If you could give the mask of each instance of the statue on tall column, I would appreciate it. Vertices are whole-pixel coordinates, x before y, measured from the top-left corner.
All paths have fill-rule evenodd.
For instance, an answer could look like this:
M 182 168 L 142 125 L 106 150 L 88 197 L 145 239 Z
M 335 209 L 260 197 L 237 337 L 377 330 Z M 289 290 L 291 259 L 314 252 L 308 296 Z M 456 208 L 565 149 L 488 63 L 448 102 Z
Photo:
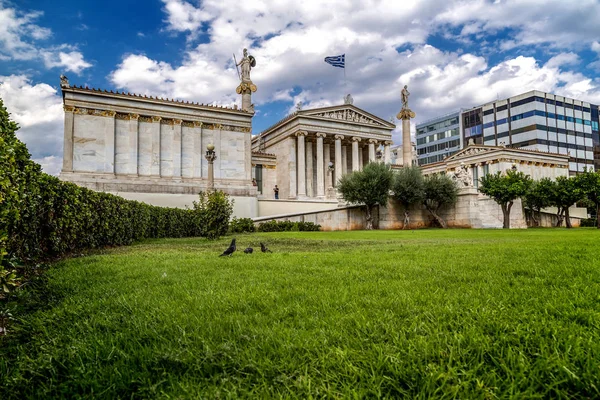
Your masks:
M 410 93 L 407 89 L 407 85 L 405 85 L 401 92 L 402 108 L 403 109 L 409 109 L 408 104 L 408 100 Z
M 249 55 L 247 49 L 243 48 L 243 57 L 239 63 L 235 59 L 235 53 L 234 56 L 234 60 L 236 64 L 236 69 L 239 65 L 241 68 L 241 75 L 238 68 L 238 74 L 241 81 L 240 85 L 236 89 L 236 93 L 241 94 L 242 96 L 242 110 L 252 113 L 254 113 L 254 106 L 251 102 L 251 93 L 257 91 L 256 85 L 251 81 L 250 74 L 251 69 L 256 66 L 256 59 L 251 55 Z

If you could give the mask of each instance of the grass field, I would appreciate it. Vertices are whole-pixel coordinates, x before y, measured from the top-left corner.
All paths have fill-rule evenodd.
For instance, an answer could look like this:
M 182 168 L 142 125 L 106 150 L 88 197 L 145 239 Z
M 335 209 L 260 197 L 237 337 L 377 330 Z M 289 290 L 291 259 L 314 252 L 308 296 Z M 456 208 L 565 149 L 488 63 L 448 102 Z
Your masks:
M 150 241 L 58 263 L 48 272 L 46 285 L 22 293 L 22 308 L 44 291 L 45 306 L 29 310 L 0 347 L 0 398 L 98 397 L 103 398 L 346 397 L 489 398 L 600 398 L 600 233 L 594 229 L 540 230 L 515 231 L 439 230 L 403 231 L 290 233 L 237 235 L 239 249 L 265 240 L 275 253 L 245 255 L 239 251 L 229 258 L 217 256 L 227 247 L 230 237 L 216 242 L 194 239 Z

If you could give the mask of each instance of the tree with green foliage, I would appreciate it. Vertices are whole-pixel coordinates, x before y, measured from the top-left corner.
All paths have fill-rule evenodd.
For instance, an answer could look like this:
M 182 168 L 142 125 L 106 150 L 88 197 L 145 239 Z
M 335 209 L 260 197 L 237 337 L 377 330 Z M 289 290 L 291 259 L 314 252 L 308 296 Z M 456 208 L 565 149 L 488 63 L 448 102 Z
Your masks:
M 552 206 L 552 194 L 555 189 L 555 182 L 549 178 L 543 178 L 538 181 L 533 181 L 531 186 L 523 198 L 523 204 L 530 212 L 531 218 L 534 226 L 539 226 L 541 215 L 541 209 Z
M 438 226 L 442 228 L 448 228 L 445 220 L 440 217 L 438 211 L 440 208 L 456 204 L 458 193 L 458 188 L 455 181 L 450 178 L 449 176 L 441 174 L 433 174 L 425 177 L 424 180 L 424 197 L 423 204 L 433 217 Z
M 600 172 L 595 172 L 586 170 L 582 173 L 577 175 L 575 178 L 577 185 L 583 193 L 589 202 L 595 206 L 596 214 L 596 227 L 600 230 Z
M 404 218 L 403 229 L 408 229 L 410 222 L 410 218 L 409 211 L 410 207 L 423 202 L 425 193 L 424 190 L 424 181 L 422 173 L 418 166 L 407 166 L 396 172 L 392 184 L 392 190 L 394 198 L 401 203 L 404 209 Z
M 556 226 L 558 227 L 562 225 L 564 219 L 567 228 L 572 228 L 569 213 L 569 208 L 579 201 L 585 198 L 585 194 L 579 186 L 578 181 L 574 178 L 562 176 L 556 179 L 554 189 L 552 193 L 551 201 L 553 206 L 557 207 L 557 221 Z
M 362 171 L 356 171 L 342 177 L 338 182 L 337 189 L 344 199 L 346 201 L 353 204 L 363 204 L 366 215 L 366 229 L 373 229 L 373 220 L 372 211 L 373 207 L 378 206 L 386 207 L 388 202 L 389 194 L 393 179 L 393 174 L 389 165 L 381 163 L 369 163 L 364 167 Z
M 228 195 L 221 191 L 199 192 L 199 200 L 193 202 L 193 208 L 195 216 L 198 220 L 197 225 L 201 227 L 201 236 L 211 239 L 217 239 L 227 233 L 231 216 L 233 212 L 233 200 L 230 200 Z
M 510 229 L 510 212 L 515 200 L 525 196 L 528 191 L 532 181 L 530 177 L 522 172 L 514 170 L 509 170 L 505 172 L 498 172 L 495 174 L 488 174 L 480 179 L 479 191 L 496 201 L 501 207 L 503 214 L 503 229 Z

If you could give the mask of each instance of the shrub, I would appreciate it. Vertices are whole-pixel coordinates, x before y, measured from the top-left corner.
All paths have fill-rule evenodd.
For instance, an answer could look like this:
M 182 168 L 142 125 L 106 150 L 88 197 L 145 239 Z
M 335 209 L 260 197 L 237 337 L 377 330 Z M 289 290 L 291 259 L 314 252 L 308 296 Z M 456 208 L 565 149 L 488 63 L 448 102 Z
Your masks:
M 582 219 L 580 222 L 580 227 L 597 227 L 597 222 L 596 218 L 585 218 L 587 219 Z
M 319 231 L 321 227 L 320 225 L 309 222 L 302 222 L 280 221 L 273 220 L 259 223 L 257 231 L 262 232 L 273 232 L 296 231 Z
M 193 203 L 193 212 L 198 226 L 202 228 L 199 236 L 206 237 L 210 239 L 216 239 L 226 234 L 229 227 L 229 221 L 233 212 L 233 200 L 230 200 L 228 195 L 221 191 L 215 191 L 211 192 L 200 192 L 199 197 L 199 201 Z
M 248 218 L 238 218 L 240 219 L 234 217 L 231 221 L 229 225 L 229 233 L 252 233 L 256 231 L 256 228 L 252 219 Z

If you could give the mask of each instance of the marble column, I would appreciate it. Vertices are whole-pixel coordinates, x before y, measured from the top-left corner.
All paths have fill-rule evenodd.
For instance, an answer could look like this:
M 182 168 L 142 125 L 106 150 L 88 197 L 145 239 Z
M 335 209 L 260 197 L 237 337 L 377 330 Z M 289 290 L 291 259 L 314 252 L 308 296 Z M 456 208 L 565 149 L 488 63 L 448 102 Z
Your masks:
M 328 143 L 324 144 L 324 153 L 323 151 L 324 158 L 323 162 L 325 174 L 326 175 L 325 182 L 325 188 L 326 190 L 331 187 L 333 186 L 332 174 L 329 170 L 329 164 L 331 161 L 331 152 L 330 145 L 331 144 Z
M 410 118 L 406 118 L 402 119 L 403 145 L 402 150 L 403 148 L 403 166 L 412 166 L 412 147 L 410 137 Z
M 110 119 L 107 125 L 107 129 L 105 133 L 105 153 L 104 172 L 115 173 L 115 138 L 116 134 L 115 123 L 115 119 L 116 111 L 103 111 L 102 115 Z
M 390 164 L 391 162 L 391 146 L 392 142 L 390 141 L 385 141 L 384 144 L 384 163 L 386 164 Z
M 307 141 L 306 146 L 306 193 L 308 197 L 314 197 L 313 178 L 313 167 L 314 163 L 313 156 L 313 147 L 314 143 L 311 141 Z
M 161 116 L 151 116 L 152 123 L 151 144 L 151 154 L 150 175 L 156 176 L 160 176 L 161 171 L 160 169 L 161 159 L 160 161 L 161 153 L 160 143 L 161 129 Z
M 172 147 L 173 155 L 173 176 L 179 178 L 182 176 L 182 120 L 178 119 L 174 119 L 173 121 L 174 127 L 173 142 L 173 149 Z
M 375 162 L 375 145 L 377 142 L 377 140 L 373 139 L 369 139 L 368 142 L 369 162 Z
M 65 105 L 64 108 L 65 117 L 64 118 L 64 134 L 63 157 L 63 163 L 62 172 L 73 172 L 73 138 L 74 116 L 74 111 L 75 107 Z
M 267 183 L 271 183 L 270 182 L 267 178 L 267 169 L 266 165 L 263 164 L 261 170 L 262 168 L 262 185 L 260 194 L 264 196 L 266 192 L 267 193 L 268 193 L 266 189 L 267 187 Z
M 323 139 L 326 135 L 323 133 L 316 133 L 316 154 L 317 172 L 316 176 L 317 182 L 317 189 L 316 196 L 320 198 L 324 198 L 325 194 L 325 190 L 324 171 L 326 167 L 324 164 L 324 154 Z
M 347 146 L 342 146 L 342 176 L 347 174 Z
M 304 131 L 300 131 L 296 133 L 297 139 L 297 151 L 298 155 L 297 162 L 297 184 L 298 190 L 297 194 L 298 198 L 302 197 L 306 197 L 306 159 L 305 138 L 307 133 Z
M 357 137 L 352 137 L 352 171 L 359 171 L 359 143 L 357 142 L 360 142 L 361 138 Z
M 358 153 L 359 167 L 359 171 L 362 171 L 363 167 L 363 149 L 360 147 L 359 146 Z
M 289 186 L 289 191 L 288 198 L 292 199 L 296 198 L 297 194 L 297 172 L 296 170 L 297 166 L 296 159 L 297 161 L 296 148 L 296 141 L 293 136 L 290 136 L 288 140 L 289 140 L 289 157 L 288 166 L 289 180 L 288 178 Z
M 138 175 L 138 149 L 139 127 L 139 114 L 130 113 L 129 116 L 129 161 L 130 165 L 128 169 L 130 174 Z
M 337 186 L 337 182 L 341 179 L 342 175 L 342 161 L 341 140 L 345 137 L 342 135 L 335 135 L 335 169 L 334 171 L 335 175 L 334 182 L 334 186 Z

